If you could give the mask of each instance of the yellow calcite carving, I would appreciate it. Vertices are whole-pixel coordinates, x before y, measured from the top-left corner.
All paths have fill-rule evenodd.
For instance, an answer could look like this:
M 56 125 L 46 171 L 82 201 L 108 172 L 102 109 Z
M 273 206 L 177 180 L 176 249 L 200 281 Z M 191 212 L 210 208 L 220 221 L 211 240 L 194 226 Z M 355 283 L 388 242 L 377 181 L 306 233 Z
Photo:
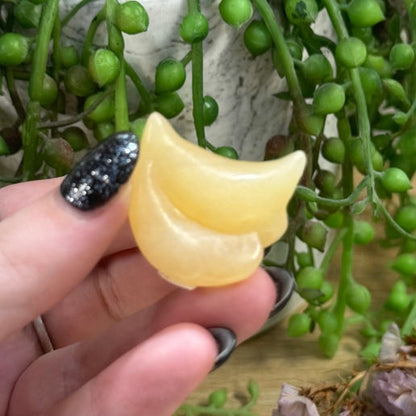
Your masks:
M 132 176 L 132 188 L 129 215 L 132 230 L 140 250 L 148 260 L 165 278 L 178 285 L 188 287 L 225 285 L 247 278 L 260 264 L 263 254 L 263 249 L 281 237 L 287 226 L 286 207 L 303 172 L 306 160 L 304 153 L 298 151 L 278 160 L 259 162 L 232 160 L 206 150 L 180 137 L 160 114 L 154 113 L 149 117 L 141 140 L 139 160 Z

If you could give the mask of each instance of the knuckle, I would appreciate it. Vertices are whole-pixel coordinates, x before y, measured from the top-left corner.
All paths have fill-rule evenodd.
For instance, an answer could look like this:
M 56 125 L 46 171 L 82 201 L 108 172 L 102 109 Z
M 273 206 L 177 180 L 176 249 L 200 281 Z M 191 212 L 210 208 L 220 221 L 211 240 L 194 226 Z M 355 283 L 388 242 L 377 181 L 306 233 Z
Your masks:
M 105 263 L 100 263 L 95 270 L 94 283 L 95 289 L 99 298 L 101 301 L 105 311 L 111 318 L 117 321 L 126 317 L 127 313 L 124 306 L 125 305 L 124 298 L 116 279 L 112 272 L 111 267 L 107 267 Z

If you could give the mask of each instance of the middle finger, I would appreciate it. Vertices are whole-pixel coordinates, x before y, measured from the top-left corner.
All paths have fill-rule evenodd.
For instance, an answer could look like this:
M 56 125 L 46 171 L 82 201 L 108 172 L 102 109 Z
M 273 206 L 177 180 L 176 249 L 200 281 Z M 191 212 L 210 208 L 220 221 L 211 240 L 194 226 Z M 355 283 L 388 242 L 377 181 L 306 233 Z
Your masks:
M 47 408 L 79 388 L 102 371 L 122 355 L 164 328 L 180 323 L 193 323 L 206 328 L 217 327 L 231 328 L 236 334 L 238 342 L 247 339 L 265 322 L 276 297 L 275 286 L 265 272 L 259 270 L 246 281 L 222 288 L 210 289 L 198 289 L 191 291 L 177 290 L 154 305 L 128 318 L 118 322 L 96 336 L 45 355 L 38 360 L 27 370 L 15 389 L 15 393 L 30 391 L 30 397 L 33 397 L 33 403 L 24 403 L 29 408 L 34 405 L 40 410 Z M 33 380 L 42 380 L 42 383 L 33 383 Z M 44 391 L 54 393 L 45 396 Z M 55 380 L 62 380 L 58 385 Z M 44 402 L 38 401 L 41 396 Z
M 79 341 L 104 330 L 109 326 L 155 303 L 178 288 L 160 277 L 159 273 L 146 260 L 137 249 L 130 249 L 108 257 L 102 260 L 88 277 L 54 308 L 43 316 L 45 322 L 55 347 L 61 347 Z

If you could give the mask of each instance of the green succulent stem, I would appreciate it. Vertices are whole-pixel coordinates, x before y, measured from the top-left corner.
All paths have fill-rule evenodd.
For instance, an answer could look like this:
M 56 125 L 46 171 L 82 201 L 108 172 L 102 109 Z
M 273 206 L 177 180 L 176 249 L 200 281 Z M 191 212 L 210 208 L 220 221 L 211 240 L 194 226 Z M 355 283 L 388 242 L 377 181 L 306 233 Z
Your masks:
M 26 112 L 18 92 L 16 88 L 15 77 L 12 68 L 6 67 L 4 70 L 7 87 L 14 107 L 20 120 L 24 120 L 26 116 Z
M 81 0 L 80 2 L 75 5 L 61 21 L 61 23 L 62 27 L 66 25 L 84 6 L 93 1 L 94 0 Z
M 353 250 L 353 220 L 351 216 L 347 216 L 345 220 L 345 224 L 342 249 L 341 262 L 341 267 L 337 297 L 333 309 L 334 316 L 336 317 L 338 324 L 338 330 L 340 336 L 342 332 L 344 325 L 343 326 L 346 306 L 345 293 L 352 280 Z
M 404 3 L 406 7 L 409 19 L 411 40 L 414 41 L 416 40 L 416 6 L 414 1 L 412 0 L 404 0 Z
M 369 181 L 367 189 L 369 198 L 375 209 L 377 206 L 377 201 L 375 197 L 375 176 L 372 162 L 371 133 L 371 128 L 367 110 L 367 106 L 363 89 L 361 83 L 358 68 L 349 69 L 357 109 L 359 134 L 363 142 L 364 155 L 366 162 L 366 168 Z
M 23 176 L 24 180 L 31 180 L 35 178 L 36 164 L 36 159 L 38 147 L 38 143 L 37 124 L 40 118 L 40 114 L 41 108 L 39 102 L 40 95 L 43 90 L 43 83 L 46 72 L 49 52 L 49 45 L 58 13 L 59 0 L 51 0 L 45 3 L 36 39 L 35 48 L 32 61 L 32 68 L 29 83 L 29 97 L 30 101 L 27 107 L 26 118 L 22 128 L 22 139 L 24 151 L 23 164 Z
M 30 101 L 26 110 L 26 118 L 22 128 L 22 141 L 24 152 L 22 171 L 22 177 L 24 181 L 32 180 L 35 178 L 36 164 L 36 158 L 38 146 L 38 135 L 37 126 L 40 119 L 40 113 L 41 109 L 39 101 Z
M 82 120 L 98 107 L 102 102 L 106 98 L 114 93 L 114 88 L 109 88 L 89 107 L 84 111 L 75 115 L 75 116 L 50 122 L 44 122 L 46 123 L 39 122 L 37 127 L 41 130 L 46 129 L 53 129 L 57 128 L 64 127 L 74 124 Z
M 384 205 L 377 195 L 376 197 L 378 202 L 378 206 L 380 210 L 383 214 L 387 222 L 388 223 L 400 234 L 405 237 L 412 240 L 416 240 L 416 235 L 408 232 L 401 227 L 394 219 L 391 215 L 387 208 Z
M 362 86 L 358 68 L 350 68 L 348 71 L 350 77 L 353 94 L 357 108 L 358 126 L 359 135 L 363 141 L 364 155 L 366 163 L 367 172 L 369 179 L 367 190 L 370 201 L 375 209 L 377 206 L 377 202 L 375 196 L 375 184 L 374 171 L 372 163 L 371 144 L 371 127 L 364 92 Z M 336 32 L 339 40 L 345 39 L 349 38 L 349 34 L 340 10 L 338 3 L 334 0 L 323 0 L 323 3 L 327 11 Z
M 129 130 L 128 107 L 126 81 L 126 69 L 124 57 L 124 42 L 122 33 L 116 26 L 114 22 L 115 20 L 115 15 L 118 4 L 117 0 L 106 0 L 105 6 L 109 48 L 116 54 L 119 59 L 120 65 L 120 70 L 115 82 L 115 97 L 114 108 L 115 130 L 120 131 Z
M 303 95 L 295 69 L 294 62 L 287 45 L 282 31 L 272 8 L 267 0 L 252 0 L 253 3 L 262 17 L 271 35 L 275 47 L 278 53 L 286 79 L 290 93 L 294 102 L 295 107 L 300 111 L 304 111 L 305 103 Z
M 43 89 L 43 82 L 46 71 L 49 53 L 49 45 L 58 13 L 59 0 L 51 0 L 46 2 L 44 8 L 41 19 L 38 33 L 36 37 L 35 48 L 32 61 L 32 66 L 31 75 L 29 83 L 29 96 L 32 101 L 38 101 L 39 97 Z
M 202 41 L 192 43 L 192 86 L 193 108 L 193 114 L 194 122 L 198 143 L 201 147 L 207 147 L 207 143 L 205 135 L 205 127 L 203 117 L 203 48 Z
M 347 229 L 343 228 L 345 229 L 343 229 L 336 233 L 329 246 L 326 250 L 323 258 L 320 264 L 320 269 L 325 276 L 333 259 L 340 245 L 343 241 L 347 232 Z
M 250 380 L 248 384 L 247 389 L 249 396 L 247 403 L 246 403 L 239 408 L 234 408 L 216 407 L 209 403 L 207 406 L 198 405 L 186 404 L 181 405 L 178 410 L 174 414 L 174 416 L 194 416 L 203 415 L 226 416 L 256 416 L 256 414 L 251 410 L 257 402 L 259 397 L 259 389 L 258 385 L 254 381 Z
M 323 3 L 326 9 L 335 30 L 340 40 L 349 37 L 348 30 L 344 22 L 341 12 L 341 7 L 338 3 L 333 0 L 323 0 Z
M 208 146 L 205 134 L 205 127 L 203 113 L 203 106 L 204 104 L 203 99 L 204 95 L 203 90 L 203 40 L 192 43 L 191 47 L 192 75 L 192 91 L 193 113 L 194 125 L 198 143 L 198 145 L 204 148 L 208 147 Z M 195 13 L 200 11 L 200 4 L 199 0 L 188 0 L 188 13 Z
M 184 66 L 188 65 L 188 63 L 192 61 L 192 50 L 187 53 L 186 54 L 181 60 L 181 61 Z
M 342 244 L 341 267 L 337 297 L 333 307 L 333 311 L 338 323 L 338 333 L 340 336 L 344 328 L 344 322 L 346 305 L 346 301 L 345 297 L 347 289 L 352 280 L 353 254 L 353 218 L 348 212 L 350 205 L 344 206 L 344 225 L 342 231 Z M 367 183 L 367 177 L 359 185 L 360 190 L 354 189 L 353 172 L 352 165 L 348 156 L 342 165 L 342 185 L 344 195 L 350 196 L 357 192 L 357 197 L 361 190 Z M 347 144 L 350 139 L 351 133 L 348 121 L 343 113 L 341 113 L 338 120 L 338 133 L 341 140 Z
M 200 1 L 198 0 L 187 0 L 187 5 L 189 14 L 190 13 L 196 13 L 200 12 Z
M 131 65 L 125 60 L 124 61 L 126 74 L 130 79 L 135 87 L 141 99 L 140 113 L 145 114 L 149 114 L 152 110 L 152 99 L 151 95 L 144 84 L 141 78 L 137 72 L 137 70 L 133 69 Z
M 328 207 L 339 208 L 350 206 L 352 204 L 358 199 L 363 189 L 365 189 L 368 185 L 368 177 L 365 177 L 353 190 L 350 195 L 344 198 L 340 199 L 334 199 L 322 197 L 318 195 L 311 189 L 305 186 L 299 185 L 296 190 L 296 195 L 300 198 L 306 201 L 311 202 L 315 202 Z
M 58 14 L 56 17 L 52 35 L 53 45 L 52 57 L 53 67 L 52 77 L 53 77 L 59 89 L 61 69 L 62 64 L 61 63 L 61 54 L 62 46 L 61 42 L 62 28 L 60 19 Z M 56 120 L 58 117 L 58 113 L 56 105 L 53 110 L 51 115 L 51 119 Z
M 283 33 L 277 19 L 271 6 L 267 0 L 252 0 L 253 3 L 262 17 L 269 31 L 280 60 L 290 94 L 294 104 L 294 112 L 295 118 L 300 128 L 303 128 L 305 120 L 310 116 L 308 111 L 295 68 L 295 64 L 285 40 Z
M 120 72 L 116 80 L 115 87 L 115 131 L 125 131 L 130 129 L 128 114 L 128 108 L 127 93 L 126 82 L 125 61 L 121 59 L 120 64 Z
M 232 409 L 216 408 L 212 408 L 187 404 L 183 404 L 179 409 L 175 416 L 183 416 L 181 415 L 188 416 L 210 415 L 221 416 L 257 416 L 257 414 L 252 411 L 248 409 Z
M 84 42 L 83 48 L 81 54 L 81 61 L 83 65 L 87 65 L 89 57 L 91 52 L 94 39 L 96 33 L 98 28 L 102 22 L 106 20 L 106 9 L 104 6 L 97 14 L 93 19 L 87 31 Z
M 58 15 L 55 21 L 53 32 L 53 50 L 52 54 L 53 68 L 53 77 L 58 84 L 59 80 L 59 76 L 61 67 L 61 50 L 62 48 L 61 43 L 61 39 L 62 29 L 61 22 Z
M 411 335 L 416 329 L 416 296 L 412 295 L 411 307 L 410 311 L 408 314 L 405 321 L 402 326 L 400 332 L 402 337 Z
M 416 99 L 414 99 L 411 104 L 409 109 L 407 110 L 405 114 L 406 118 L 406 121 L 397 132 L 392 133 L 392 138 L 400 137 L 412 124 L 413 122 L 413 116 L 416 110 Z M 413 91 L 414 87 L 414 85 L 413 85 L 416 81 L 412 76 L 411 81 L 411 82 L 408 89 Z M 411 94 L 410 92 L 409 95 Z

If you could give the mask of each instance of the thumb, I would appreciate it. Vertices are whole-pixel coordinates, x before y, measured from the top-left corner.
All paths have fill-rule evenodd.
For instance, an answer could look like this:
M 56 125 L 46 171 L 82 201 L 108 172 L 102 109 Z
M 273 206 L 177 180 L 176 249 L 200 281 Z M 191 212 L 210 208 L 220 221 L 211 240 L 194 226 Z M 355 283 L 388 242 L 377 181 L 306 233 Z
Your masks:
M 117 415 L 124 416 L 146 415 L 151 416 L 170 416 L 186 398 L 203 380 L 212 367 L 221 346 L 209 331 L 195 324 L 187 323 L 181 323 L 167 328 L 157 333 L 123 355 L 84 385 L 51 409 L 46 415 L 61 416 L 71 415 L 86 416 L 94 415 L 107 416 Z

